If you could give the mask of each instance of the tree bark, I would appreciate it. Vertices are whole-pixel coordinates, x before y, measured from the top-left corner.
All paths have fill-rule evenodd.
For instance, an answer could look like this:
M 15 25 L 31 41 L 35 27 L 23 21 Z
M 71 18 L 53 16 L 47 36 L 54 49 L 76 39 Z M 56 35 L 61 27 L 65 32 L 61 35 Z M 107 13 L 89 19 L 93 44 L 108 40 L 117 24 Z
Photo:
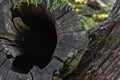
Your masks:
M 78 67 L 71 75 L 72 77 L 69 76 L 70 80 L 72 79 L 73 80 L 120 80 L 120 0 L 116 0 L 116 3 L 115 3 L 113 8 L 107 20 L 103 21 L 98 27 L 93 30 L 90 31 L 89 38 L 90 39 L 87 51 L 86 50 L 85 54 Z M 68 78 L 66 79 L 68 80 Z

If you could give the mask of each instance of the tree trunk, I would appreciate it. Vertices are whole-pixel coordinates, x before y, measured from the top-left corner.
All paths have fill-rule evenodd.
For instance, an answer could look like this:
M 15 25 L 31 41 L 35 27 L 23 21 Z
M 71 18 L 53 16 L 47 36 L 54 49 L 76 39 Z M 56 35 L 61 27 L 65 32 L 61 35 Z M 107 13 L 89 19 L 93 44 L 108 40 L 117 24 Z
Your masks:
M 107 20 L 103 21 L 97 28 L 91 31 L 90 30 L 89 39 L 90 39 L 87 51 L 86 51 L 84 56 L 81 62 L 78 67 L 71 75 L 73 77 L 69 77 L 70 79 L 75 80 L 120 80 L 120 0 L 116 0 L 116 3 L 115 3 L 113 8 L 110 14 L 110 15 Z M 66 79 L 68 80 L 68 78 Z

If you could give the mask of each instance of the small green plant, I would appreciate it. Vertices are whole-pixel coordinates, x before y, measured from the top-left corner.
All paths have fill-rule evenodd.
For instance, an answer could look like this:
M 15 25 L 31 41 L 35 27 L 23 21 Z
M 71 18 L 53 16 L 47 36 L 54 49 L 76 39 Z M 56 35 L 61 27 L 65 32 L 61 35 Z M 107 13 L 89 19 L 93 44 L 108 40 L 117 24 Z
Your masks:
M 46 0 L 47 6 L 47 8 L 54 10 L 59 7 L 62 8 L 66 6 L 71 5 L 69 1 L 67 0 L 53 0 L 52 2 L 52 6 L 50 3 L 51 0 Z M 37 7 L 37 4 L 41 3 L 43 0 L 13 0 L 14 6 L 14 7 L 18 7 L 17 8 L 21 6 L 21 3 L 27 3 L 29 5 L 31 3 L 35 4 Z
M 58 8 L 63 9 L 61 8 L 71 9 L 75 7 L 76 6 L 72 5 L 72 3 L 68 0 L 53 0 L 52 6 L 50 7 L 53 11 L 54 10 Z
M 31 3 L 35 4 L 37 7 L 37 4 L 41 2 L 43 0 L 38 1 L 40 0 L 13 0 L 14 8 L 20 8 L 20 7 L 22 3 L 27 3 L 29 5 Z
M 95 19 L 88 17 L 82 16 L 81 18 L 81 22 L 82 21 L 84 25 L 86 30 L 89 30 L 94 28 L 100 23 L 93 20 Z

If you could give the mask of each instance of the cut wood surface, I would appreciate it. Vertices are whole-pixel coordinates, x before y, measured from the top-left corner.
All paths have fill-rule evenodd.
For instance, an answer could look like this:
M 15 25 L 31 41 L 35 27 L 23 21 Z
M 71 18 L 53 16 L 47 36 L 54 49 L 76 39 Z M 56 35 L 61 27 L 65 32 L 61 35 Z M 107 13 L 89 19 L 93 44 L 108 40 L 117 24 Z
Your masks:
M 11 68 L 13 60 L 11 59 L 7 59 L 6 54 L 7 53 L 9 52 L 9 49 L 6 47 L 7 45 L 1 43 L 0 45 L 0 80 L 51 80 L 53 76 L 53 72 L 62 68 L 67 63 L 65 63 L 67 59 L 72 57 L 75 53 L 78 53 L 78 51 L 85 48 L 87 44 L 87 37 L 84 31 L 84 29 L 82 25 L 78 24 L 79 18 L 78 19 L 77 14 L 71 11 L 68 11 L 64 13 L 64 11 L 63 12 L 59 10 L 58 10 L 54 12 L 55 17 L 58 24 L 58 27 L 60 31 L 60 33 L 58 37 L 58 42 L 54 53 L 51 62 L 43 69 L 38 68 L 40 67 L 34 66 L 33 69 L 27 74 L 23 74 L 16 72 L 12 71 Z M 2 42 L 3 39 L 2 39 L 4 35 L 7 31 L 10 26 L 13 25 L 11 19 L 11 13 L 9 9 L 10 9 L 12 3 L 9 3 L 9 0 L 5 0 L 0 2 L 0 42 Z M 59 12 L 61 12 L 60 15 L 59 14 L 58 16 Z M 44 61 L 43 62 L 44 64 Z

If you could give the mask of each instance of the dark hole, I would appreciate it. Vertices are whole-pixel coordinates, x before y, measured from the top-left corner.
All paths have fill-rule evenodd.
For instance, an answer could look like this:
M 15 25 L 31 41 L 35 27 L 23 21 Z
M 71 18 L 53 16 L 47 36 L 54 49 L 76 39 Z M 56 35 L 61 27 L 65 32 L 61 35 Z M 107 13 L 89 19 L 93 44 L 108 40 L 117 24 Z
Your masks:
M 34 65 L 37 66 L 42 69 L 43 68 L 50 62 L 52 55 L 53 54 L 56 47 L 57 39 L 57 37 L 55 25 L 55 20 L 53 16 L 51 14 L 46 8 L 41 5 L 39 5 L 36 7 L 35 5 L 31 4 L 28 6 L 28 5 L 24 3 L 21 7 L 20 9 L 12 9 L 11 11 L 12 13 L 12 17 L 20 17 L 24 23 L 25 24 L 32 30 L 30 31 L 25 33 L 25 34 L 21 36 L 24 37 L 24 41 L 23 41 L 19 43 L 22 47 L 24 52 L 22 55 L 16 57 L 13 63 L 12 69 L 15 71 L 22 73 L 28 73 L 30 70 Z

